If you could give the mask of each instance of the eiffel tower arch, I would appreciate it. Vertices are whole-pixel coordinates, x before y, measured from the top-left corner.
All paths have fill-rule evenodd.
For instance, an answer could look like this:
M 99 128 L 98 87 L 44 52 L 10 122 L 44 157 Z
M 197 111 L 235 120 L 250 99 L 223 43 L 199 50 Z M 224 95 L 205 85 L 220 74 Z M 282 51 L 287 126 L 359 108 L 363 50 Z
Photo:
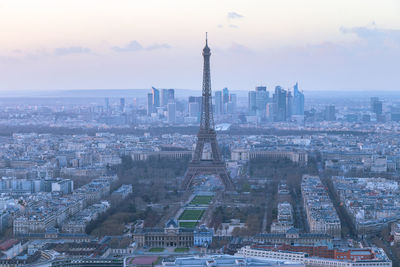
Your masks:
M 211 82 L 210 73 L 210 58 L 211 54 L 210 49 L 208 46 L 208 40 L 206 34 L 206 44 L 203 50 L 203 56 L 204 60 L 203 73 L 202 100 L 201 113 L 200 128 L 198 133 L 196 146 L 192 160 L 189 164 L 188 168 L 185 174 L 184 180 L 182 184 L 182 189 L 189 190 L 195 177 L 199 175 L 216 175 L 221 181 L 225 187 L 225 190 L 229 191 L 234 190 L 234 185 L 227 171 L 226 165 L 221 156 L 218 146 L 214 124 L 212 108 Z M 206 144 L 210 144 L 212 159 L 208 160 L 202 159 L 203 150 Z

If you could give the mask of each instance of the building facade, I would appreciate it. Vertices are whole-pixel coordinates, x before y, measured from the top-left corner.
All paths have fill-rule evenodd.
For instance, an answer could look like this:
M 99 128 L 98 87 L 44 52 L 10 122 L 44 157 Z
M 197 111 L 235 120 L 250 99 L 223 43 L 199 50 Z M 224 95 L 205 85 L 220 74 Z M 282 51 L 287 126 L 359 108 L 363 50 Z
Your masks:
M 192 247 L 194 243 L 193 233 L 195 229 L 181 228 L 176 220 L 171 219 L 166 223 L 164 228 L 149 228 L 143 227 L 143 223 L 136 225 L 133 237 L 138 247 L 144 247 L 142 246 L 153 247 Z

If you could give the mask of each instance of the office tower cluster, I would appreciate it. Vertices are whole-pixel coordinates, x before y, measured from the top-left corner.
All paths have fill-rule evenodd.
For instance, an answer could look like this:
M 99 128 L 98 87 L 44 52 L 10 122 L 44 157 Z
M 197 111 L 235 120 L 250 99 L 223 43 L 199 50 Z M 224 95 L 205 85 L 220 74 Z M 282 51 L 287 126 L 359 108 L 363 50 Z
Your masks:
M 157 116 L 166 117 L 168 123 L 176 123 L 176 110 L 175 93 L 175 89 L 163 89 L 159 90 L 152 86 L 151 92 L 147 94 L 147 115 L 157 117 Z
M 215 116 L 215 118 L 219 118 L 225 115 L 231 115 L 236 113 L 237 107 L 237 95 L 229 92 L 229 88 L 223 88 L 223 90 L 215 92 L 213 100 L 213 113 Z M 201 107 L 202 103 L 202 96 L 189 96 L 188 101 L 188 111 L 189 117 L 192 122 L 200 120 Z
M 217 91 L 215 92 L 214 101 L 214 112 L 217 117 L 221 116 L 225 114 L 232 114 L 236 112 L 237 102 L 237 95 L 229 92 L 228 88 L 223 88 L 223 90 L 221 91 Z
M 258 122 L 267 122 L 265 121 L 276 122 L 289 121 L 293 119 L 298 119 L 304 117 L 304 94 L 298 90 L 298 83 L 296 83 L 293 88 L 293 93 L 289 90 L 285 90 L 280 86 L 276 86 L 274 94 L 270 97 L 266 86 L 257 86 L 254 91 L 250 91 L 248 94 L 248 116 L 255 116 Z

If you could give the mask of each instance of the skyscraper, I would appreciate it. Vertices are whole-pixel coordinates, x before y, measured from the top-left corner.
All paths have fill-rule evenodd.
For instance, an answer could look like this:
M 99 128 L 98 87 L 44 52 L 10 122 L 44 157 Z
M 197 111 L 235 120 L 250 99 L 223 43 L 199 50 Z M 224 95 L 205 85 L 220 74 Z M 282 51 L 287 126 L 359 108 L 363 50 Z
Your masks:
M 200 112 L 200 107 L 199 103 L 195 102 L 191 102 L 193 103 L 189 103 L 189 116 L 191 117 L 195 117 L 199 118 Z
M 175 93 L 174 89 L 168 89 L 167 93 L 168 92 L 167 102 L 169 103 L 173 103 L 175 102 L 175 98 L 174 97 Z
M 110 109 L 109 103 L 109 99 L 107 96 L 105 99 L 105 109 L 106 113 L 109 113 Z
M 155 111 L 157 107 L 160 107 L 160 91 L 157 89 L 153 87 L 152 88 L 152 97 L 153 111 Z
M 199 97 L 195 96 L 189 96 L 188 101 L 190 103 L 194 103 L 194 102 L 198 103 L 201 108 L 202 105 L 202 98 L 200 95 Z
M 193 96 L 189 96 L 188 100 L 189 108 L 189 115 L 192 117 L 196 117 L 200 118 L 200 112 L 202 104 L 202 99 L 201 95 L 200 97 Z M 197 107 L 198 112 L 195 116 L 194 113 Z M 191 105 L 192 103 L 195 103 L 198 104 L 191 107 Z M 191 111 L 192 109 L 192 113 Z
M 237 95 L 235 94 L 230 94 L 229 98 L 228 109 L 228 113 L 231 114 L 235 113 L 236 112 L 237 102 Z
M 168 100 L 169 94 L 168 89 L 161 89 L 161 107 L 163 107 L 167 106 L 168 102 Z
M 287 99 L 286 101 L 287 94 L 286 90 L 285 90 L 280 86 L 276 86 L 275 89 L 275 93 L 273 97 L 274 104 L 274 121 L 278 122 L 283 121 L 285 121 L 287 116 L 286 115 L 287 107 L 286 109 Z M 276 106 L 276 110 L 275 108 Z
M 334 105 L 330 105 L 325 107 L 325 120 L 330 121 L 335 121 L 336 119 L 336 112 L 335 107 Z
M 221 91 L 217 91 L 216 90 L 214 99 L 215 103 L 215 113 L 218 117 L 219 116 L 222 114 L 222 93 Z
M 167 107 L 168 113 L 168 122 L 171 123 L 175 123 L 176 121 L 176 104 L 174 103 L 168 103 Z
M 292 110 L 293 115 L 304 115 L 304 94 L 298 90 L 298 84 L 297 81 L 293 88 L 293 112 Z
M 125 98 L 120 98 L 120 112 L 124 112 L 125 108 Z
M 151 114 L 152 112 L 153 114 L 153 95 L 152 93 L 148 93 L 147 96 L 147 115 L 150 116 Z
M 228 103 L 229 101 L 229 92 L 228 88 L 223 88 L 222 92 L 223 98 L 223 104 Z
M 222 93 L 222 112 L 224 115 L 227 111 L 227 104 L 229 101 L 229 92 L 228 88 L 223 88 Z
M 254 91 L 249 91 L 248 96 L 248 114 L 252 116 L 256 115 L 257 106 L 256 101 L 256 92 Z
M 293 115 L 293 97 L 290 91 L 288 91 L 287 94 L 286 112 L 286 119 L 289 120 L 290 120 L 292 115 Z
M 260 120 L 264 120 L 266 116 L 266 106 L 268 102 L 269 98 L 269 94 L 267 90 L 266 86 L 258 86 L 255 88 L 256 92 L 256 114 L 259 119 Z
M 378 97 L 371 97 L 370 102 L 371 107 L 371 111 L 377 115 L 381 115 L 382 113 L 382 101 L 380 101 Z

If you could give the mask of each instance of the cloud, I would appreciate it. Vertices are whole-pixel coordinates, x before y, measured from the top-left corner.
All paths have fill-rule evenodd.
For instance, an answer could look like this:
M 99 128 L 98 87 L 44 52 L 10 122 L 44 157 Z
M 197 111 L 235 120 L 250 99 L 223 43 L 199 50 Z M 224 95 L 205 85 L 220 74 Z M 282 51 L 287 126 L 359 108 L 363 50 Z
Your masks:
M 55 48 L 54 51 L 54 55 L 60 55 L 58 56 L 73 54 L 86 54 L 91 53 L 91 49 L 85 47 L 77 46 L 72 46 L 70 47 L 63 47 Z
M 230 24 L 229 27 L 232 28 L 237 29 L 240 27 L 238 25 Z
M 229 12 L 227 15 L 228 19 L 239 19 L 243 18 L 243 15 L 239 14 L 236 12 Z
M 146 50 L 150 50 L 148 51 L 152 50 L 163 49 L 167 49 L 171 48 L 171 46 L 167 44 L 163 43 L 165 44 L 154 44 L 147 47 L 146 46 Z
M 126 45 L 122 47 L 116 46 L 112 47 L 113 50 L 117 52 L 125 52 L 138 51 L 143 49 L 143 46 L 135 40 L 133 41 L 132 41 Z
M 355 27 L 349 28 L 345 27 L 341 27 L 340 30 L 343 34 L 354 34 L 360 39 L 364 41 L 369 45 L 375 47 L 393 47 L 400 48 L 400 30 L 394 29 L 385 29 L 377 28 L 375 23 L 372 23 L 370 27 Z
M 132 41 L 126 45 L 121 47 L 119 46 L 115 46 L 111 49 L 117 52 L 131 52 L 145 50 L 149 51 L 161 49 L 168 49 L 172 47 L 170 45 L 165 43 L 159 44 L 153 44 L 146 47 L 142 46 L 140 43 L 135 40 L 133 41 Z

